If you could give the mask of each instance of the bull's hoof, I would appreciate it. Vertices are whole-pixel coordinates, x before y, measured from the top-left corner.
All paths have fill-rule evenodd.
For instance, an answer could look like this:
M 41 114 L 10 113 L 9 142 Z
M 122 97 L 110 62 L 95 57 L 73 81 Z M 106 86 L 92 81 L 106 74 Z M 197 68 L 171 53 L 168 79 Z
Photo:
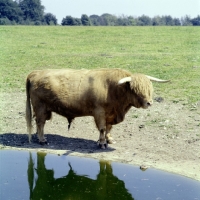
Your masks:
M 99 144 L 99 147 L 102 149 L 106 149 L 108 146 L 107 142 L 106 144 Z
M 99 148 L 104 149 L 108 147 L 108 144 L 106 143 L 101 144 L 99 140 L 98 139 L 97 144 L 99 147 Z
M 39 144 L 42 145 L 48 145 L 50 144 L 46 141 L 42 141 L 44 142 L 39 141 Z

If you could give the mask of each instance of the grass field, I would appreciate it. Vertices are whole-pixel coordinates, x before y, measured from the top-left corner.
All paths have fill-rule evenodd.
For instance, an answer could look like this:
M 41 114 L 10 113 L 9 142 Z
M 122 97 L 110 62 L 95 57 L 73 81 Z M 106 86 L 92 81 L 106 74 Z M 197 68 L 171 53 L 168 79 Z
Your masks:
M 8 92 L 25 91 L 25 82 L 27 74 L 36 69 L 55 68 L 72 68 L 76 69 L 83 68 L 121 68 L 129 70 L 132 72 L 138 72 L 164 79 L 170 79 L 172 83 L 161 84 L 155 83 L 154 86 L 156 95 L 161 96 L 171 101 L 184 103 L 190 105 L 200 100 L 200 27 L 78 27 L 44 26 L 46 27 L 38 26 L 0 26 L 0 71 L 1 75 L 0 86 L 1 92 Z

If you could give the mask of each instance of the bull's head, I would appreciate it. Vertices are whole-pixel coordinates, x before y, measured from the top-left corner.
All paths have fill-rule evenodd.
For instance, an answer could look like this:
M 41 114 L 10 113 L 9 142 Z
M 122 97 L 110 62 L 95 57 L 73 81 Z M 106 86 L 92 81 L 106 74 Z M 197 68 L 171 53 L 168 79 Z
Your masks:
M 131 100 L 133 106 L 138 108 L 141 107 L 146 109 L 147 108 L 153 104 L 153 87 L 151 81 L 159 82 L 162 83 L 169 82 L 169 80 L 163 80 L 153 77 L 141 74 L 133 74 L 132 76 L 123 78 L 120 81 L 119 79 L 118 85 L 124 84 L 125 83 L 129 83 L 131 91 L 133 94 L 134 95 L 132 99 Z

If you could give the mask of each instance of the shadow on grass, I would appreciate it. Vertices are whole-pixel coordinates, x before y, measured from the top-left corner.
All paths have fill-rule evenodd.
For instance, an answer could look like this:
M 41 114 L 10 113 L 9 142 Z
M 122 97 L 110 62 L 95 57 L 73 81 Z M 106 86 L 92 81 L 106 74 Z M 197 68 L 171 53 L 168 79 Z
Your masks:
M 32 141 L 30 144 L 28 141 L 28 136 L 29 135 L 25 134 L 5 133 L 0 135 L 0 144 L 7 147 L 27 148 L 34 149 L 40 148 L 52 150 L 65 150 L 69 153 L 66 154 L 70 154 L 70 152 L 89 153 L 97 153 L 114 151 L 116 149 L 109 147 L 105 149 L 100 149 L 97 144 L 97 142 L 92 140 L 86 139 L 77 138 L 65 137 L 59 135 L 51 134 L 45 134 L 46 139 L 50 143 L 47 145 L 43 145 L 39 144 L 36 134 L 32 134 Z

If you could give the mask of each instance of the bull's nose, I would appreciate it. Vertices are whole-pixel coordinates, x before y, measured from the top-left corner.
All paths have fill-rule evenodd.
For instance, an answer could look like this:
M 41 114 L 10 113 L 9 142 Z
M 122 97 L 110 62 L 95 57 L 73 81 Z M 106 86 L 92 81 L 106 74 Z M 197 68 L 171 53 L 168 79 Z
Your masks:
M 147 105 L 150 106 L 152 105 L 152 102 L 147 102 Z

